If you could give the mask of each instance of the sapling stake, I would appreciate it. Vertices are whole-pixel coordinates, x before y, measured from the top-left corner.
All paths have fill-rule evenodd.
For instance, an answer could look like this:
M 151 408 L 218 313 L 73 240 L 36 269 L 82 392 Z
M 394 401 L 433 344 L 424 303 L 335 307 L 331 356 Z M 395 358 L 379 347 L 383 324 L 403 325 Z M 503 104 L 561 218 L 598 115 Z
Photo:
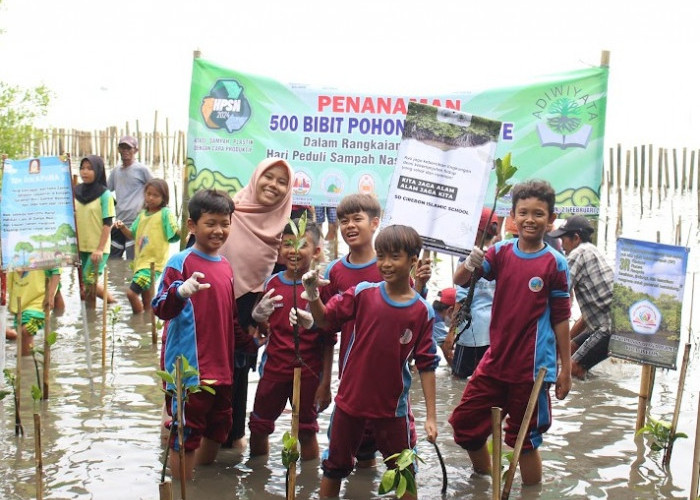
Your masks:
M 103 298 L 103 304 L 102 327 L 102 369 L 104 370 L 106 367 L 106 340 L 107 320 L 107 316 L 109 307 L 108 302 L 108 288 L 107 290 L 108 273 L 107 268 L 104 269 Z M 112 358 L 112 364 L 113 362 L 113 356 Z
M 157 323 L 154 310 L 148 303 L 143 305 L 150 310 L 151 328 L 151 332 L 152 344 L 155 345 L 157 344 Z M 150 274 L 151 286 L 150 290 L 155 292 L 155 263 L 150 261 Z
M 77 268 L 78 278 L 80 289 L 81 310 L 81 314 L 83 326 L 83 331 L 85 344 L 86 358 L 86 362 L 88 371 L 88 375 L 92 381 L 92 363 L 89 328 L 87 317 L 87 311 L 85 293 L 86 293 L 83 278 L 83 273 L 82 266 L 78 265 Z
M 495 161 L 495 169 L 497 177 L 497 183 L 492 207 L 489 214 L 489 221 L 495 212 L 498 199 L 506 195 L 511 190 L 512 186 L 508 181 L 517 172 L 517 167 L 511 165 L 511 153 L 507 153 L 502 160 L 500 158 Z M 460 307 L 454 315 L 450 329 L 455 330 L 458 325 L 465 323 L 465 327 L 456 333 L 454 343 L 456 344 L 462 332 L 471 326 L 472 319 L 471 310 L 471 305 L 473 301 L 476 285 L 480 275 L 475 270 L 471 275 L 468 294 L 466 298 L 460 301 Z M 487 231 L 483 231 L 481 240 L 479 243 L 479 248 L 483 248 L 487 233 Z
M 37 386 L 32 386 L 32 397 L 34 401 L 34 412 L 33 417 L 35 441 L 35 454 L 36 496 L 37 500 L 41 500 L 43 497 L 43 465 L 41 439 L 41 418 L 38 412 L 38 408 L 37 406 L 42 396 L 42 390 Z
M 524 442 L 529 430 L 529 423 L 534 412 L 536 401 L 542 387 L 547 369 L 542 366 L 539 370 L 532 389 L 516 441 L 511 462 L 505 478 L 502 494 L 501 496 L 502 500 L 508 500 L 511 488 Z
M 15 434 L 20 435 L 20 429 L 18 429 L 19 421 L 21 398 L 21 368 L 23 344 L 24 340 L 23 337 L 22 314 L 22 304 L 21 297 L 17 297 L 17 346 L 16 369 L 14 385 L 16 420 Z M 24 434 L 23 429 L 21 429 L 21 435 Z
M 491 410 L 492 434 L 492 500 L 499 500 L 501 496 L 501 465 L 502 443 L 502 409 L 499 407 L 492 407 Z
M 49 377 L 50 355 L 50 349 L 49 336 L 51 321 L 51 308 L 49 305 L 48 295 L 50 292 L 49 281 L 47 278 L 46 283 L 46 291 L 47 297 L 45 309 L 44 341 L 43 352 L 43 374 L 42 395 L 42 399 L 48 400 L 49 396 Z
M 186 458 L 184 446 L 184 436 L 183 401 L 182 372 L 182 357 L 177 357 L 175 364 L 175 369 L 176 375 L 175 380 L 176 386 L 177 408 L 176 412 L 178 425 L 177 432 L 179 460 L 179 470 L 181 486 L 181 496 L 182 500 L 186 500 Z
M 6 282 L 7 278 L 6 273 L 0 271 L 0 333 L 0 358 L 0 373 L 5 369 L 6 359 L 6 340 L 5 336 L 7 316 L 6 287 Z

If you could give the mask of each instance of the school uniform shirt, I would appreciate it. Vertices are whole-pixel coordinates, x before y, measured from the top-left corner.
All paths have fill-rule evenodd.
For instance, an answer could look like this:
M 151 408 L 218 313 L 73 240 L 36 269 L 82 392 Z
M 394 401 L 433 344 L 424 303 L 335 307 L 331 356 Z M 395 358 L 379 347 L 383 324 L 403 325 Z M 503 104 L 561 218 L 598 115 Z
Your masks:
M 49 270 L 13 271 L 8 274 L 7 285 L 7 289 L 10 313 L 17 314 L 17 299 L 21 298 L 22 311 L 44 312 L 43 303 L 46 293 L 46 279 L 56 275 L 60 275 L 60 270 L 56 268 Z
M 131 226 L 131 231 L 134 236 L 135 246 L 135 256 L 133 266 L 134 272 L 143 269 L 149 269 L 152 261 L 155 265 L 155 271 L 162 272 L 169 256 L 169 244 L 179 238 L 179 228 L 174 216 L 168 207 L 163 207 L 159 211 L 149 215 L 145 209 L 141 211 Z
M 231 385 L 234 367 L 233 356 L 235 349 L 256 350 L 253 339 L 241 329 L 238 323 L 236 303 L 234 299 L 233 276 L 230 264 L 222 256 L 210 256 L 190 248 L 172 256 L 166 264 L 158 291 L 152 303 L 156 315 L 160 318 L 166 320 L 164 328 L 163 370 L 172 371 L 177 356 L 184 355 L 192 367 L 199 371 L 199 379 L 217 380 L 213 385 Z M 204 273 L 199 283 L 209 283 L 211 287 L 197 292 L 187 299 L 181 298 L 176 289 L 196 271 Z
M 318 378 L 322 370 L 323 345 L 325 336 L 317 331 L 309 330 L 299 327 L 299 352 L 304 364 L 298 362 L 295 352 L 293 327 L 289 324 L 289 313 L 293 306 L 294 288 L 294 282 L 284 277 L 284 272 L 280 272 L 268 278 L 263 286 L 263 293 L 274 288 L 274 295 L 281 295 L 282 299 L 269 318 L 269 335 L 259 369 L 260 376 L 275 382 L 286 382 L 292 380 L 295 367 L 302 366 L 302 378 Z M 300 278 L 296 283 L 296 292 L 297 308 L 301 310 L 307 310 L 307 301 L 301 298 L 301 293 L 305 290 Z
M 86 204 L 81 203 L 76 198 L 75 203 L 75 210 L 78 240 L 78 245 L 80 252 L 86 252 L 91 253 L 98 249 L 102 229 L 104 225 L 103 220 L 115 217 L 115 208 L 114 201 L 110 192 L 106 190 L 97 198 Z M 111 239 L 109 235 L 103 249 L 103 253 L 109 253 L 110 249 Z
M 386 282 L 374 283 L 363 282 L 339 295 L 332 297 L 326 305 L 326 319 L 337 328 L 347 321 L 354 319 L 354 328 L 349 343 L 344 363 L 344 374 L 341 379 L 335 400 L 336 406 L 351 416 L 366 418 L 378 418 L 401 417 L 409 414 L 409 391 L 412 379 L 409 364 L 413 358 L 419 371 L 435 371 L 440 361 L 432 334 L 434 315 L 432 307 L 416 292 L 411 300 L 399 303 L 390 299 L 386 291 Z
M 462 332 L 457 342 L 458 345 L 469 347 L 481 347 L 488 346 L 490 342 L 489 337 L 489 333 L 493 301 L 496 285 L 495 281 L 489 281 L 482 278 L 475 283 L 475 290 L 471 307 L 472 322 L 469 328 L 463 329 L 466 323 L 461 323 L 457 328 L 457 332 Z M 467 287 L 457 286 L 456 300 L 461 301 L 467 297 L 469 288 Z
M 490 346 L 479 365 L 480 372 L 498 380 L 516 383 L 534 381 L 540 367 L 547 367 L 545 382 L 555 382 L 557 374 L 557 347 L 553 326 L 568 319 L 570 315 L 568 268 L 565 257 L 548 245 L 536 253 L 524 253 L 518 249 L 518 238 L 495 243 L 486 253 L 483 266 L 484 279 L 496 281 L 490 328 Z
M 383 280 L 376 263 L 376 257 L 364 264 L 354 264 L 348 261 L 348 256 L 346 255 L 331 262 L 327 267 L 325 273 L 325 278 L 331 282 L 327 285 L 320 288 L 320 297 L 323 302 L 327 303 L 329 299 L 335 295 L 340 294 L 364 281 L 372 283 L 377 283 Z M 343 365 L 348 346 L 354 327 L 354 321 L 348 321 L 341 326 L 340 331 L 341 333 L 340 338 L 338 368 L 338 378 L 342 377 Z

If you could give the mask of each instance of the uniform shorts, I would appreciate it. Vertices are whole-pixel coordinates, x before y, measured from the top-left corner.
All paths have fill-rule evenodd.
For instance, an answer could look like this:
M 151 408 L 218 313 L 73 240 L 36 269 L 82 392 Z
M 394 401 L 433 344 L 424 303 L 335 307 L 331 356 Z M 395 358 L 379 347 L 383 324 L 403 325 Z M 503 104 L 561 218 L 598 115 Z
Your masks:
M 31 335 L 36 335 L 37 332 L 44 327 L 45 320 L 45 316 L 43 312 L 31 310 L 22 311 L 21 325 L 25 327 L 26 331 Z M 17 323 L 17 315 L 15 315 L 14 324 L 16 330 L 20 327 Z
M 282 413 L 288 401 L 292 400 L 293 380 L 284 382 L 270 381 L 264 376 L 258 381 L 253 410 L 250 415 L 249 428 L 252 433 L 268 435 L 274 432 L 276 420 Z M 316 409 L 314 405 L 315 394 L 320 381 L 314 377 L 302 377 L 301 382 L 299 417 L 299 431 L 316 433 L 319 429 Z
M 130 289 L 135 293 L 140 294 L 147 290 L 151 289 L 152 284 L 151 281 L 151 274 L 150 269 L 141 269 L 136 271 L 133 277 L 130 285 Z M 155 270 L 155 279 L 156 283 L 159 280 L 162 273 Z
M 337 214 L 336 207 L 324 206 L 316 206 L 315 209 L 316 219 L 316 223 L 320 225 L 324 223 L 327 217 L 330 224 L 337 224 Z
M 214 385 L 215 394 L 211 394 L 205 391 L 201 391 L 190 395 L 184 407 L 185 429 L 185 451 L 191 451 L 195 450 L 200 446 L 201 438 L 205 437 L 219 443 L 225 442 L 232 424 L 232 408 L 231 399 L 232 389 L 231 385 Z M 166 406 L 168 414 L 172 417 L 173 408 L 171 396 L 166 396 Z M 178 452 L 177 432 L 169 442 L 172 449 Z
M 491 432 L 491 407 L 502 407 L 504 417 L 507 414 L 505 429 L 505 441 L 507 445 L 514 447 L 533 386 L 535 382 L 515 383 L 504 382 L 484 375 L 477 369 L 468 382 L 459 405 L 454 410 L 448 421 L 453 426 L 453 434 L 455 442 L 468 451 L 478 450 L 485 444 Z M 549 383 L 545 383 L 540 390 L 532 417 L 529 423 L 529 431 L 523 445 L 523 450 L 537 449 L 542 441 L 542 435 L 551 427 L 551 403 L 549 395 Z
M 411 432 L 411 426 L 409 417 L 374 418 L 354 417 L 344 412 L 336 406 L 331 419 L 329 432 L 330 436 L 328 453 L 322 462 L 324 476 L 334 479 L 341 479 L 348 476 L 354 468 L 354 459 L 366 428 L 370 429 L 374 437 L 377 448 L 385 458 L 395 453 L 399 453 L 405 449 L 411 449 L 415 447 L 416 441 L 415 434 Z M 393 463 L 388 463 L 386 467 L 393 467 Z
M 104 253 L 103 257 L 98 266 L 97 275 L 96 275 L 91 258 L 91 252 L 80 252 L 80 256 L 82 265 L 83 277 L 83 281 L 85 285 L 94 285 L 97 281 L 97 276 L 102 275 L 106 264 L 109 257 L 109 253 Z

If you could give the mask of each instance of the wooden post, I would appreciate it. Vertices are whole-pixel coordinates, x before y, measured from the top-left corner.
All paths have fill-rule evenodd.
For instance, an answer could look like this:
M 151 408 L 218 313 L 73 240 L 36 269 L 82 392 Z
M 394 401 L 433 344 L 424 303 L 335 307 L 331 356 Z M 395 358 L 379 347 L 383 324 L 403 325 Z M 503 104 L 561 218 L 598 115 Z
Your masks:
M 696 428 L 692 472 L 690 494 L 689 499 L 694 500 L 698 498 L 698 487 L 700 476 L 700 405 L 698 405 L 696 420 Z M 698 395 L 698 399 L 700 399 L 700 392 Z
M 180 470 L 181 496 L 182 500 L 186 500 L 186 458 L 184 444 L 184 433 L 183 398 L 182 375 L 182 358 L 178 357 L 175 364 L 176 374 L 176 383 L 177 413 L 178 450 L 180 462 Z
M 22 315 L 22 304 L 21 297 L 17 297 L 17 326 L 18 324 L 17 333 L 17 347 L 16 366 L 15 385 L 16 383 L 15 391 L 17 400 L 16 404 L 17 408 L 17 414 L 19 414 L 21 398 L 21 366 L 23 346 L 24 339 L 23 338 Z
M 295 367 L 294 370 L 293 386 L 292 405 L 292 415 L 291 436 L 298 440 L 299 417 L 300 395 L 301 371 L 301 367 Z M 288 500 L 295 500 L 296 469 L 296 461 L 292 461 L 289 466 L 289 477 L 287 495 Z
M 49 379 L 50 357 L 50 345 L 48 341 L 48 338 L 51 332 L 51 308 L 49 305 L 49 301 L 46 300 L 44 329 L 44 340 L 43 369 L 42 399 L 48 400 L 49 396 Z M 48 278 L 45 281 L 45 294 L 47 299 L 49 293 Z
M 645 169 L 646 153 L 645 155 L 646 150 L 645 145 L 641 145 L 641 152 L 640 175 L 640 190 L 643 190 L 645 186 Z
M 499 407 L 491 407 L 492 438 L 492 465 L 491 469 L 492 481 L 492 500 L 499 500 L 501 496 L 501 483 L 502 427 L 502 409 Z
M 107 323 L 108 301 L 108 291 L 107 287 L 108 275 L 108 270 L 105 266 L 103 280 L 103 306 L 102 329 L 102 365 L 103 371 L 106 367 L 106 339 Z
M 691 344 L 686 342 L 679 378 L 675 406 L 670 429 L 670 438 L 668 446 L 666 447 L 662 463 L 663 466 L 668 466 L 670 462 L 678 421 L 686 376 Z
M 631 159 L 631 153 L 628 149 L 626 152 L 625 173 L 625 189 L 629 188 L 630 175 Z
M 634 180 L 633 187 L 636 189 L 638 186 L 639 181 L 638 177 L 638 151 L 636 145 L 633 149 L 634 155 L 634 170 L 633 174 L 634 176 Z
M 43 465 L 42 456 L 41 433 L 41 419 L 39 414 L 35 412 L 33 415 L 34 424 L 35 446 L 35 451 L 36 489 L 36 496 L 37 500 L 43 499 Z
M 153 309 L 149 303 L 148 307 L 150 311 L 151 326 L 152 344 L 155 345 L 157 344 L 157 336 L 156 319 L 155 314 Z M 152 297 L 155 296 L 155 263 L 150 261 L 150 274 Z M 143 305 L 146 306 L 146 304 Z
M 532 417 L 540 390 L 541 390 L 547 368 L 541 367 L 535 380 L 531 394 L 527 405 L 516 441 L 513 453 L 513 457 L 506 476 L 501 497 L 504 500 L 508 500 L 524 441 L 529 431 L 529 423 Z

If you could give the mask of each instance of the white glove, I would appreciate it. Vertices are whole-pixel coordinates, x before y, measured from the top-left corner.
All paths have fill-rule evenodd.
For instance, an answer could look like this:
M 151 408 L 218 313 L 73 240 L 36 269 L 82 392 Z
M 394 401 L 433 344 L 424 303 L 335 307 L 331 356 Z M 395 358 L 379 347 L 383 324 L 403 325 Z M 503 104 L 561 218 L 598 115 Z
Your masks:
M 464 266 L 469 272 L 473 272 L 477 268 L 481 268 L 483 264 L 484 254 L 484 250 L 483 250 L 477 246 L 475 246 L 467 258 L 464 262 Z
M 318 270 L 311 270 L 302 275 L 302 281 L 305 291 L 301 293 L 301 297 L 309 302 L 317 300 L 320 296 L 318 291 L 318 287 L 327 285 L 331 282 L 323 278 L 319 275 Z
M 186 299 L 190 297 L 194 294 L 203 289 L 210 288 L 211 284 L 207 283 L 199 283 L 198 279 L 204 278 L 204 274 L 200 272 L 193 272 L 191 276 L 181 285 L 177 288 L 177 292 L 181 298 Z
M 292 307 L 289 314 L 289 319 L 290 325 L 294 326 L 298 323 L 301 327 L 305 329 L 309 329 L 313 326 L 314 322 L 312 314 L 310 312 L 300 309 Z
M 259 323 L 266 322 L 272 314 L 278 303 L 282 303 L 283 297 L 280 295 L 272 296 L 275 290 L 274 287 L 265 293 L 252 312 L 252 318 Z

